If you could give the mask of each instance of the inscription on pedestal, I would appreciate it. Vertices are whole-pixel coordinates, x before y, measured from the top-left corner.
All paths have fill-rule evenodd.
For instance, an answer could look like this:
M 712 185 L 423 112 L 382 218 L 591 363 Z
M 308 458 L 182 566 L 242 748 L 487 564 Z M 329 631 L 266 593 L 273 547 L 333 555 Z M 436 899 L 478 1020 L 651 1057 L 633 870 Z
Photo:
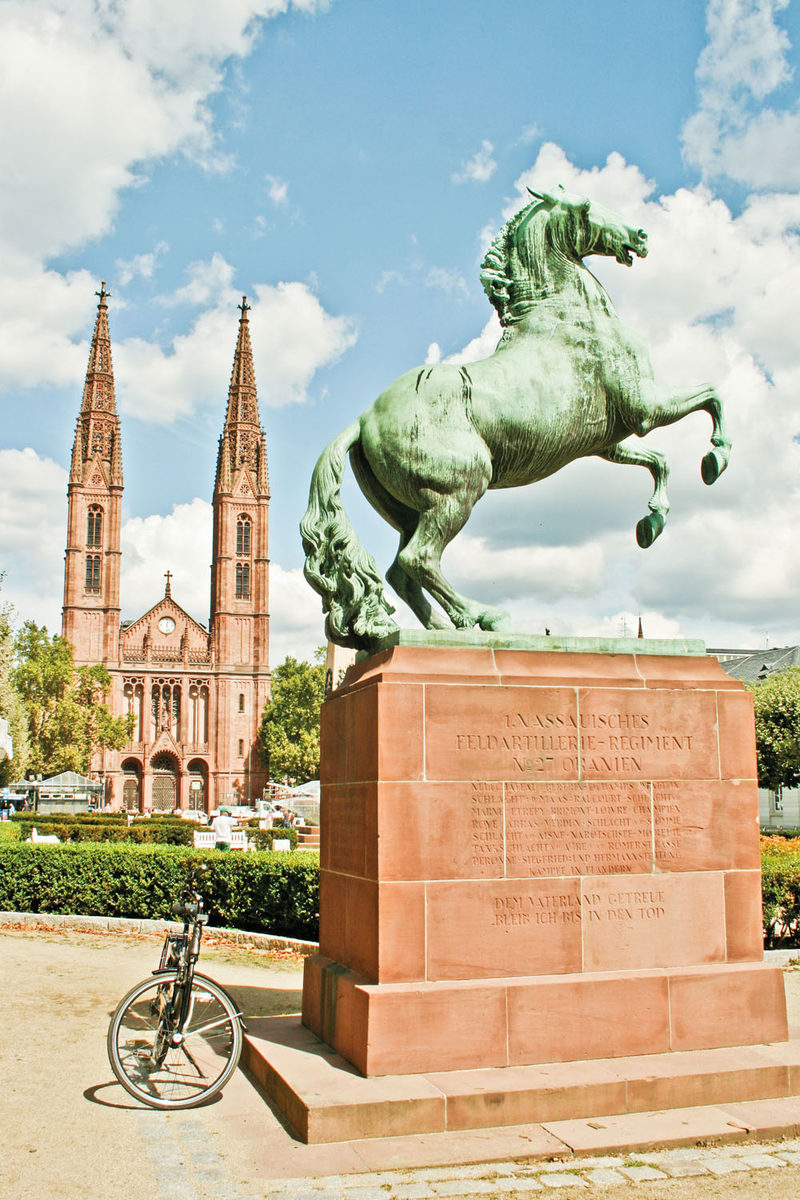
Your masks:
M 486 781 L 473 782 L 469 814 L 470 858 L 474 875 L 516 878 L 640 873 L 652 870 L 655 864 L 663 870 L 680 861 L 682 850 L 682 824 L 678 784 L 610 781 L 606 783 L 537 783 L 512 780 L 506 783 Z
M 506 785 L 506 836 L 508 873 L 515 876 L 590 875 L 609 873 L 647 871 L 651 866 L 653 853 L 650 786 L 644 783 L 570 784 L 542 784 L 513 782 Z
M 472 864 L 476 875 L 502 875 L 504 868 L 504 801 L 502 783 L 473 783 L 470 813 L 470 844 Z
M 429 689 L 427 716 L 430 728 L 427 767 L 430 778 L 471 778 L 544 780 L 718 778 L 718 764 L 714 752 L 714 700 L 703 694 L 684 697 L 677 726 L 674 701 L 668 693 L 580 693 L 566 689 L 469 688 L 456 696 L 434 687 Z

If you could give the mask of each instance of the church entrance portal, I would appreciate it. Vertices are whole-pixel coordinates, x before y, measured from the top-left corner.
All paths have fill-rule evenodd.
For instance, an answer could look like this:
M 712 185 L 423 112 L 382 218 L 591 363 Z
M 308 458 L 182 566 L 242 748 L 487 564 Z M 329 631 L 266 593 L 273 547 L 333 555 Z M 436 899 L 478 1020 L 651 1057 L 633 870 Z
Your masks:
M 152 812 L 172 812 L 177 804 L 178 789 L 177 784 L 177 773 L 174 761 L 169 755 L 159 754 L 152 761 L 153 780 L 152 793 Z
M 139 812 L 141 808 L 141 769 L 139 763 L 135 760 L 127 760 L 122 764 L 123 776 L 123 806 L 126 811 L 133 813 Z
M 189 809 L 206 812 L 207 783 L 207 765 L 201 760 L 193 760 L 188 764 L 189 784 Z

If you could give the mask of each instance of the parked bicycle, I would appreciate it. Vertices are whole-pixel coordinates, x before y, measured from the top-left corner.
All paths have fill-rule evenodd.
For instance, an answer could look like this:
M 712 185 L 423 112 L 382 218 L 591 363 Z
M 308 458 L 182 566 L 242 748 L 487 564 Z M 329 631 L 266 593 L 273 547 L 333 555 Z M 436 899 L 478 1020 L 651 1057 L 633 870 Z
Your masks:
M 202 930 L 208 919 L 192 876 L 172 911 L 183 921 L 182 933 L 167 932 L 158 968 L 123 997 L 112 1018 L 107 1037 L 108 1056 L 116 1078 L 132 1096 L 156 1109 L 184 1109 L 199 1105 L 219 1093 L 233 1073 L 241 1056 L 244 1019 L 234 1000 L 219 984 L 195 970 L 200 951 Z

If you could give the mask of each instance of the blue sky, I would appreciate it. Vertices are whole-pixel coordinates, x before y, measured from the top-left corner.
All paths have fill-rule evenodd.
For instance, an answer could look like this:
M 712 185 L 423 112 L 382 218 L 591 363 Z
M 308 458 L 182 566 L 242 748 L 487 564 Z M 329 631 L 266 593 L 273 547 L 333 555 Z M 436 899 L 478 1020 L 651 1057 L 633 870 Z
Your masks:
M 0 144 L 10 169 L 0 204 L 0 490 L 0 564 L 6 572 L 4 594 L 20 612 L 59 628 L 67 465 L 100 279 L 107 279 L 125 468 L 123 612 L 132 618 L 158 599 L 167 567 L 175 572 L 174 594 L 198 619 L 207 620 L 211 488 L 242 292 L 249 294 L 260 407 L 270 449 L 273 658 L 307 652 L 322 639 L 318 600 L 302 581 L 298 527 L 314 462 L 323 446 L 401 372 L 430 359 L 490 354 L 497 332 L 477 275 L 485 244 L 532 186 L 568 185 L 612 206 L 651 234 L 651 256 L 628 271 L 611 262 L 597 268 L 621 314 L 649 340 L 658 380 L 678 384 L 713 379 L 725 397 L 736 443 L 728 474 L 710 491 L 698 482 L 709 429 L 702 414 L 646 439 L 671 456 L 673 506 L 666 532 L 649 552 L 636 550 L 632 532 L 651 492 L 645 472 L 590 460 L 534 487 L 486 498 L 444 561 L 456 583 L 510 608 L 517 628 L 532 632 L 617 633 L 643 613 L 647 634 L 703 636 L 711 645 L 798 641 L 797 597 L 800 581 L 798 455 L 800 360 L 792 302 L 800 282 L 800 125 L 797 74 L 798 0 L 686 0 L 503 6 L 484 0 L 175 0 L 166 8 L 152 0 L 1 0 Z M 395 539 L 347 483 L 345 499 L 364 540 L 385 570 Z

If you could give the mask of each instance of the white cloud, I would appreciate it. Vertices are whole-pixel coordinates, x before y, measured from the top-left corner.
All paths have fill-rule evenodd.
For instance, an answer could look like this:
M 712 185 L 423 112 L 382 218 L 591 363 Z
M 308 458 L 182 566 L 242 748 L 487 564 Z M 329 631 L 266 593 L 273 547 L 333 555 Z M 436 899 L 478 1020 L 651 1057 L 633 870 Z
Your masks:
M 124 522 L 121 532 L 122 565 L 121 572 L 121 602 L 123 619 L 135 619 L 154 605 L 164 593 L 166 571 L 172 571 L 171 587 L 173 598 L 197 620 L 208 626 L 210 587 L 210 567 L 212 552 L 212 508 L 208 502 L 197 498 L 187 504 L 176 505 L 170 513 L 164 516 L 155 514 L 142 518 L 131 518 Z
M 488 182 L 496 171 L 497 161 L 492 157 L 494 146 L 490 141 L 484 139 L 479 150 L 469 159 L 463 162 L 460 171 L 453 173 L 450 178 L 456 183 L 474 182 L 483 183 Z
M 425 287 L 439 289 L 451 296 L 456 294 L 467 295 L 470 291 L 463 277 L 458 271 L 439 267 L 431 267 L 428 272 L 425 279 Z
M 406 279 L 402 272 L 390 269 L 383 271 L 375 287 L 376 292 L 382 294 L 390 284 L 405 285 Z
M 687 120 L 683 130 L 683 149 L 686 160 L 699 168 L 707 180 L 724 175 L 749 186 L 783 188 L 800 186 L 800 105 L 787 110 L 759 106 L 764 100 L 792 77 L 787 57 L 790 46 L 788 37 L 775 18 L 788 6 L 788 0 L 710 0 L 707 11 L 708 41 L 697 65 L 699 109 Z
M 191 263 L 186 269 L 187 283 L 170 294 L 159 298 L 160 303 L 169 307 L 184 304 L 195 306 L 207 305 L 218 300 L 221 294 L 231 295 L 234 275 L 234 268 L 216 251 L 210 260 Z
M 276 207 L 283 207 L 287 205 L 288 201 L 288 182 L 269 174 L 265 176 L 267 184 L 267 193 L 270 200 Z
M 324 621 L 320 599 L 305 580 L 301 569 L 286 570 L 274 561 L 270 567 L 270 662 L 273 667 L 283 661 L 287 655 L 310 660 L 316 648 L 325 644 Z
M 0 157 L 8 166 L 0 194 L 0 386 L 80 383 L 86 361 L 86 333 L 91 327 L 95 280 L 84 271 L 61 275 L 44 265 L 54 254 L 79 247 L 110 232 L 125 190 L 142 184 L 151 166 L 176 154 L 187 154 L 208 168 L 225 167 L 217 150 L 208 99 L 221 87 L 225 62 L 250 52 L 265 20 L 294 8 L 309 13 L 327 6 L 314 0 L 235 0 L 128 0 L 123 4 L 76 0 L 5 0 L 0 7 Z M 156 247 L 119 264 L 119 283 L 152 275 L 163 249 Z M 159 355 L 158 347 L 131 346 L 136 361 Z
M 119 284 L 124 287 L 137 277 L 148 279 L 152 278 L 161 260 L 169 250 L 168 244 L 164 241 L 159 241 L 151 252 L 139 254 L 128 260 L 117 260 L 116 265 Z
M 229 286 L 234 270 L 217 254 L 210 264 L 192 264 L 190 282 L 171 299 L 213 299 L 215 305 L 199 313 L 188 333 L 174 338 L 168 350 L 144 339 L 127 339 L 114 346 L 116 390 L 120 408 L 126 415 L 163 425 L 210 405 L 218 405 L 221 388 L 227 387 L 236 337 L 236 306 L 240 296 Z M 315 371 L 337 360 L 356 340 L 355 328 L 348 318 L 330 316 L 306 284 L 291 282 L 275 285 L 255 284 L 249 317 L 255 369 L 261 408 L 304 402 Z
M 0 449 L 0 571 L 7 572 L 3 584 L 3 600 L 15 605 L 18 620 L 31 619 L 46 625 L 51 633 L 61 632 L 60 612 L 62 599 L 64 550 L 66 542 L 66 502 L 67 474 L 63 468 L 50 459 L 39 456 L 33 449 Z
M 534 596 L 541 601 L 552 601 L 568 596 L 590 597 L 596 595 L 604 585 L 606 566 L 604 550 L 596 541 L 580 546 L 553 546 L 519 545 L 510 547 L 494 546 L 484 537 L 463 534 L 445 551 L 444 568 L 461 587 L 465 586 L 493 603 Z
M 0 265 L 0 388 L 24 388 L 38 384 L 79 385 L 85 372 L 88 352 L 87 330 L 92 328 L 96 301 L 94 294 L 99 284 L 86 269 L 63 275 L 9 255 Z

